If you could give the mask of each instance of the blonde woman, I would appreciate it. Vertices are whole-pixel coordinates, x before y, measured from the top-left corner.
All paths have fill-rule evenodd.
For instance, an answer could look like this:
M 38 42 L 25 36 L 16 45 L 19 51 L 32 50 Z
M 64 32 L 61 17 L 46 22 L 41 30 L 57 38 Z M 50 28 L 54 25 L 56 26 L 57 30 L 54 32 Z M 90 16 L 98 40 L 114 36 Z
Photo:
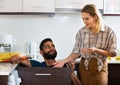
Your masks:
M 73 49 L 72 53 L 65 59 L 61 61 L 58 61 L 56 62 L 54 67 L 61 67 L 66 63 L 70 61 L 74 60 L 80 57 L 81 59 L 79 66 L 79 70 L 78 75 L 81 81 L 82 85 L 107 85 L 108 83 L 108 66 L 106 60 L 108 56 L 109 56 L 113 57 L 116 56 L 116 36 L 113 30 L 108 26 L 103 23 L 102 17 L 99 11 L 94 4 L 87 4 L 86 7 L 85 5 L 81 11 L 81 14 L 83 21 L 85 25 L 85 26 L 80 29 L 76 35 L 76 41 L 74 46 Z

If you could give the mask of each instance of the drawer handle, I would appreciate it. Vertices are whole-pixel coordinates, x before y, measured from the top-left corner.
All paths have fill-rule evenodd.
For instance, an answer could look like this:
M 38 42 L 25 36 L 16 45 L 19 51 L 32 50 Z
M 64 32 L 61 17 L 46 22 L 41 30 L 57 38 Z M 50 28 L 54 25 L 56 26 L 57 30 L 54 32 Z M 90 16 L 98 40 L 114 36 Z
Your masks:
M 49 76 L 52 74 L 50 73 L 35 73 L 36 76 L 42 76 L 40 75 Z

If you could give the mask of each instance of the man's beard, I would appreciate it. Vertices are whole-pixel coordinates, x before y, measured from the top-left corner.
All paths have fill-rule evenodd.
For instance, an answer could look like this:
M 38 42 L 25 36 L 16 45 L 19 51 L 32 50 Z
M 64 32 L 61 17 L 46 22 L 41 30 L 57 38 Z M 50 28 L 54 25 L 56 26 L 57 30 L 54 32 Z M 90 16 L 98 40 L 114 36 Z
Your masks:
M 43 57 L 47 59 L 55 59 L 57 55 L 57 54 L 56 50 L 54 53 L 50 54 L 50 51 L 47 53 L 44 52 Z

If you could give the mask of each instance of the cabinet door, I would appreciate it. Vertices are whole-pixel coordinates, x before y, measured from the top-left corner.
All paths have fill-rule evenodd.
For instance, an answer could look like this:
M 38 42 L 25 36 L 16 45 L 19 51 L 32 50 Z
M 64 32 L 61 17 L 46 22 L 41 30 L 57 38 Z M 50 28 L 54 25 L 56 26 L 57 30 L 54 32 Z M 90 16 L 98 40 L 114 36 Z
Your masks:
M 120 64 L 119 63 L 117 64 L 118 63 L 114 63 L 112 64 L 108 64 L 108 85 L 120 85 Z
M 23 0 L 23 12 L 55 12 L 55 1 L 53 0 Z
M 0 12 L 22 12 L 22 0 L 0 0 Z
M 115 1 L 111 0 L 104 0 L 104 14 L 107 15 L 119 15 L 120 17 L 120 0 L 113 0 Z
M 99 9 L 103 9 L 103 0 L 98 0 L 97 2 L 97 6 Z
M 80 5 L 82 9 L 86 4 L 95 4 L 98 8 L 99 9 L 103 8 L 103 0 L 82 0 Z M 100 5 L 100 3 L 101 3 L 101 4 Z
M 80 9 L 79 3 L 80 5 L 81 1 L 82 0 L 56 0 L 56 4 L 55 7 L 58 8 L 73 8 Z
M 93 4 L 98 5 L 96 6 L 100 9 L 103 9 L 103 0 L 56 0 L 56 8 L 70 8 L 79 9 L 83 8 L 84 5 L 89 4 Z

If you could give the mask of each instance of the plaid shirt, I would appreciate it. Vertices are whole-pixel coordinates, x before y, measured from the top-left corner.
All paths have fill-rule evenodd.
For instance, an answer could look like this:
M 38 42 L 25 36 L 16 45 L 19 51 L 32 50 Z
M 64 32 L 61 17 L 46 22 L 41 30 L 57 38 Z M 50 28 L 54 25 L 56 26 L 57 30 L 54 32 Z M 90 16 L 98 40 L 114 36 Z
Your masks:
M 99 33 L 95 34 L 93 34 L 91 29 L 89 28 L 84 27 L 78 31 L 77 35 L 76 36 L 76 40 L 72 53 L 79 53 L 80 55 L 80 57 L 85 58 L 85 60 L 84 64 L 86 68 L 87 69 L 88 69 L 88 65 L 91 58 L 95 58 L 99 61 L 97 62 L 98 64 L 98 68 L 99 72 L 101 70 L 103 65 L 102 60 L 105 60 L 107 57 L 103 55 L 99 54 L 95 52 L 89 53 L 85 53 L 81 52 L 81 49 L 84 48 L 89 48 L 94 47 L 105 50 L 109 52 L 111 52 L 115 54 L 116 54 L 117 43 L 116 36 L 114 32 L 110 27 L 103 25 L 102 26 Z

